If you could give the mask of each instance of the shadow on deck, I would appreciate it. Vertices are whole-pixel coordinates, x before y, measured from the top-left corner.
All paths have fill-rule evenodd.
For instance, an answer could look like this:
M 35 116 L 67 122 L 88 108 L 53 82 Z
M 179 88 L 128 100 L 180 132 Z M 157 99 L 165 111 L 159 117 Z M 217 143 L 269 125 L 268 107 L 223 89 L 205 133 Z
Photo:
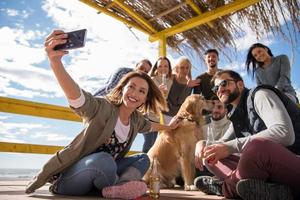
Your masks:
M 39 189 L 34 193 L 29 195 L 25 194 L 24 191 L 25 187 L 28 182 L 27 180 L 0 180 L 0 199 L 3 200 L 60 200 L 76 199 L 87 200 L 98 200 L 105 199 L 95 196 L 87 196 L 81 197 L 69 196 L 55 195 L 51 194 L 48 190 L 48 184 Z M 178 199 L 183 200 L 188 199 L 209 200 L 215 200 L 226 199 L 218 196 L 207 195 L 199 191 L 185 191 L 179 188 L 174 189 L 165 189 L 161 190 L 161 195 L 160 200 L 165 200 Z M 146 197 L 144 198 L 138 198 L 141 200 L 151 199 Z

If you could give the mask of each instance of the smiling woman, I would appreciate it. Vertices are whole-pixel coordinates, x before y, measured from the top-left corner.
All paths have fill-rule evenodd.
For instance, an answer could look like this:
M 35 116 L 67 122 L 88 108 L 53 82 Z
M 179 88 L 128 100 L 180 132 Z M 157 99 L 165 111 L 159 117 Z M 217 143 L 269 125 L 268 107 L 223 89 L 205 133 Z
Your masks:
M 176 128 L 178 124 L 178 120 L 171 121 L 169 125 L 160 125 L 156 123 L 152 123 L 145 119 L 141 112 L 153 112 L 157 114 L 161 110 L 166 108 L 166 102 L 160 91 L 148 75 L 142 71 L 131 72 L 121 79 L 120 83 L 112 90 L 106 98 L 99 97 L 95 97 L 81 89 L 67 72 L 60 59 L 69 52 L 62 50 L 55 50 L 55 46 L 65 44 L 67 36 L 63 31 L 55 30 L 46 38 L 45 47 L 50 63 L 52 69 L 56 78 L 64 92 L 72 109 L 83 119 L 86 125 L 83 131 L 68 145 L 53 156 L 44 166 L 40 172 L 28 185 L 25 193 L 31 193 L 42 186 L 47 182 L 51 182 L 50 191 L 55 194 L 72 195 L 84 195 L 96 188 L 101 191 L 103 196 L 109 198 L 116 198 L 133 199 L 146 193 L 147 187 L 145 183 L 140 180 L 149 167 L 150 162 L 147 154 L 138 154 L 125 157 L 130 149 L 132 143 L 138 132 L 149 132 L 150 130 L 171 129 Z
M 291 68 L 289 60 L 286 55 L 273 56 L 270 48 L 260 43 L 255 43 L 249 48 L 246 61 L 246 68 L 248 72 L 252 71 L 253 78 L 255 76 L 256 81 L 257 85 L 269 85 L 273 86 L 283 92 L 288 96 L 295 102 L 298 103 L 297 94 L 291 83 Z

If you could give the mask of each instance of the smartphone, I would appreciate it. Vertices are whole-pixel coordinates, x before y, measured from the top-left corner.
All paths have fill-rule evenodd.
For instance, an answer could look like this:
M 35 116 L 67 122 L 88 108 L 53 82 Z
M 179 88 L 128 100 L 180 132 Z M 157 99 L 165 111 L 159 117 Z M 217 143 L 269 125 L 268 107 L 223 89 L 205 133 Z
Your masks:
M 54 50 L 66 50 L 73 49 L 77 48 L 84 47 L 85 43 L 86 31 L 88 30 L 84 29 L 80 29 L 82 30 L 71 31 L 73 32 L 69 32 L 65 33 L 68 34 L 67 42 L 65 44 L 61 44 L 54 47 Z

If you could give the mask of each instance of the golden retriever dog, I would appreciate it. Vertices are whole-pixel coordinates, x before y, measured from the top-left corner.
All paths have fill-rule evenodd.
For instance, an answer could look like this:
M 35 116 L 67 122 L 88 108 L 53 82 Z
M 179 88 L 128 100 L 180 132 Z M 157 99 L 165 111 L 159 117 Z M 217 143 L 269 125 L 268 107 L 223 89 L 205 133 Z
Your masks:
M 179 176 L 181 171 L 185 184 L 184 190 L 193 190 L 193 181 L 195 177 L 195 173 L 194 156 L 195 146 L 198 141 L 203 139 L 203 133 L 201 127 L 204 121 L 201 110 L 211 108 L 208 102 L 200 95 L 195 94 L 188 96 L 180 108 L 177 116 L 183 120 L 176 129 L 160 132 L 160 133 L 151 149 L 149 150 L 148 155 L 152 162 L 154 157 L 157 159 L 159 175 L 160 177 L 160 184 L 161 188 L 169 188 L 174 187 L 175 177 Z M 151 166 L 143 178 L 149 185 Z

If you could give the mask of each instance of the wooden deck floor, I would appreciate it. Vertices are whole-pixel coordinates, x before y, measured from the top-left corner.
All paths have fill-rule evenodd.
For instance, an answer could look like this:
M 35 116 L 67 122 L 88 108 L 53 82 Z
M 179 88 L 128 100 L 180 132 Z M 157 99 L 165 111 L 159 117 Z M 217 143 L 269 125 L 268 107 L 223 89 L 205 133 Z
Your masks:
M 70 199 L 90 200 L 99 200 L 104 199 L 96 196 L 87 196 L 81 197 L 67 196 L 55 195 L 51 194 L 48 190 L 48 185 L 45 186 L 36 191 L 35 193 L 28 195 L 24 193 L 25 186 L 28 181 L 22 180 L 9 180 L 1 181 L 0 179 L 0 200 L 66 200 Z M 161 196 L 160 200 L 172 200 L 177 199 L 184 200 L 188 199 L 209 200 L 215 200 L 226 199 L 221 197 L 210 195 L 206 195 L 199 191 L 184 191 L 179 188 L 178 189 L 168 190 L 161 190 Z M 146 197 L 144 198 L 140 198 L 140 200 L 145 199 L 143 200 L 150 199 Z

